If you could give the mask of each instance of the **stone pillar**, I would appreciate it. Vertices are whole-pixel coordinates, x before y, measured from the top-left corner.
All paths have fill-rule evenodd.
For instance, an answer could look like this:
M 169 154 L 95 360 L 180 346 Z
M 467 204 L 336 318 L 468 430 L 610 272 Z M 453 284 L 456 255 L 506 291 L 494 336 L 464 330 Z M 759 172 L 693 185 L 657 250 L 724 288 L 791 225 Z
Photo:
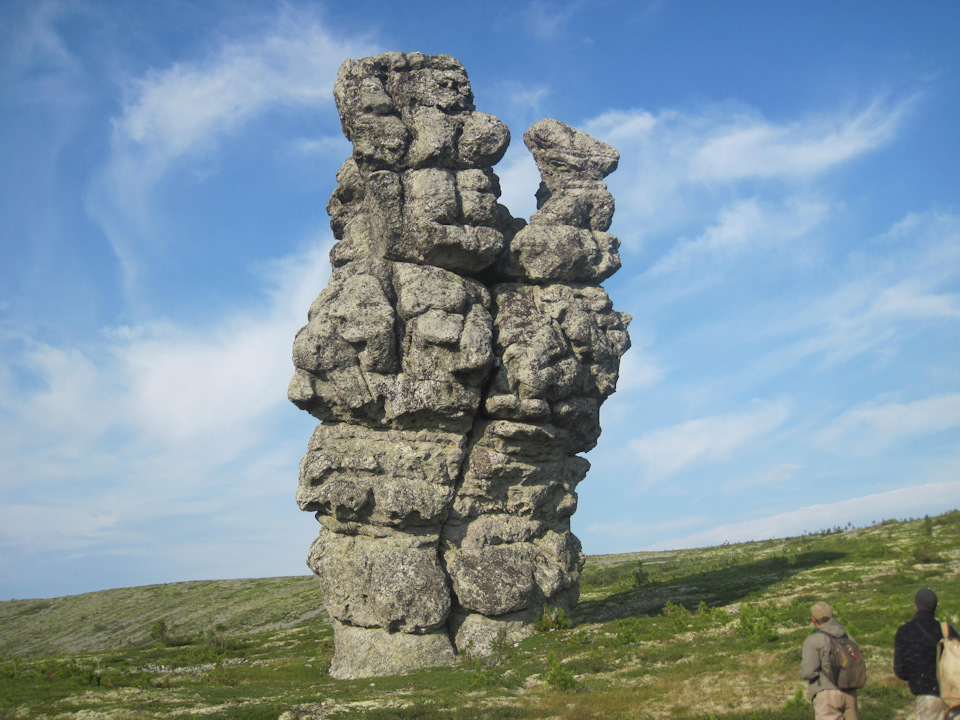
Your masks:
M 476 111 L 466 72 L 454 58 L 395 52 L 343 63 L 333 92 L 353 154 L 337 172 L 338 185 L 327 206 L 335 238 L 330 282 L 311 307 L 292 349 L 295 371 L 288 393 L 291 401 L 320 419 L 300 466 L 299 506 L 315 513 L 322 527 L 307 562 L 320 578 L 335 631 L 334 677 L 351 678 L 391 674 L 452 661 L 457 651 L 484 652 L 501 629 L 512 637 L 524 635 L 542 604 L 573 608 L 584 556 L 568 525 L 576 504 L 575 489 L 590 465 L 577 454 L 593 447 L 599 434 L 598 406 L 615 389 L 619 359 L 629 346 L 626 314 L 616 312 L 599 283 L 619 267 L 616 238 L 607 233 L 614 203 L 601 179 L 617 166 L 615 150 L 552 119 L 535 124 L 524 137 L 543 174 L 537 212 L 527 226 L 498 203 L 499 183 L 492 169 L 509 145 L 509 131 L 496 117 Z

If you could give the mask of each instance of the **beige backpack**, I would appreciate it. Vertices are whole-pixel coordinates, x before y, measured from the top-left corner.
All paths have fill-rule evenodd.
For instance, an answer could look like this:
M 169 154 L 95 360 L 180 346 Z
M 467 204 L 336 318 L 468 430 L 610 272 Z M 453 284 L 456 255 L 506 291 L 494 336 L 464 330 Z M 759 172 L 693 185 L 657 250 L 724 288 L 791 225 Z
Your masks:
M 949 625 L 945 622 L 941 622 L 941 628 L 943 637 L 939 642 L 937 648 L 937 676 L 941 698 L 948 708 L 953 708 L 960 705 L 960 640 L 949 635 Z

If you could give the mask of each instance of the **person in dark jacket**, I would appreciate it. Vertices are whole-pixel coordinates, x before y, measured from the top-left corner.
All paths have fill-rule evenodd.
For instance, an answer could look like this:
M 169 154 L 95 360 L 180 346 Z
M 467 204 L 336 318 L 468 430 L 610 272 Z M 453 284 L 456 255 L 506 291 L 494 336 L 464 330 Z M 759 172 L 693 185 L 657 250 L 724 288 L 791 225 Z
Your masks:
M 811 609 L 812 620 L 815 630 L 803 643 L 800 676 L 807 681 L 806 694 L 813 704 L 815 711 L 815 720 L 858 720 L 857 695 L 856 690 L 840 690 L 834 683 L 834 671 L 830 659 L 831 636 L 837 638 L 843 637 L 846 633 L 841 625 L 834 617 L 833 610 L 828 603 L 821 601 L 814 604 Z
M 947 708 L 941 700 L 936 672 L 936 657 L 937 645 L 942 636 L 942 629 L 934 614 L 938 600 L 936 594 L 928 588 L 923 588 L 915 594 L 915 617 L 898 628 L 895 636 L 894 659 L 894 672 L 897 677 L 908 682 L 910 691 L 916 698 L 916 710 L 917 720 L 941 720 Z M 950 626 L 950 636 L 957 637 L 957 632 Z

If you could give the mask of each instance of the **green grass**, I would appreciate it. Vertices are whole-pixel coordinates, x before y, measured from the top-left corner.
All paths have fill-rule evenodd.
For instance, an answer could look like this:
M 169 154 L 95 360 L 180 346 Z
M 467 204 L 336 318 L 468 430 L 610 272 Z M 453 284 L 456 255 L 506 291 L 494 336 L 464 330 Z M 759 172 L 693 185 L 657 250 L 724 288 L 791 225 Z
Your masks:
M 859 693 L 862 717 L 903 720 L 912 700 L 904 684 L 892 676 L 892 646 L 895 629 L 912 615 L 912 594 L 926 584 L 941 596 L 938 615 L 956 624 L 960 613 L 960 511 L 938 517 L 831 531 L 801 537 L 673 552 L 590 557 L 582 576 L 582 601 L 568 623 L 541 623 L 542 630 L 519 644 L 502 643 L 493 657 L 460 659 L 457 665 L 388 678 L 336 682 L 326 675 L 333 653 L 332 635 L 315 579 L 309 577 L 189 583 L 123 589 L 63 598 L 0 602 L 0 718 L 202 718 L 223 719 L 404 718 L 456 720 L 463 718 L 561 718 L 575 720 L 707 719 L 726 720 L 811 720 L 813 709 L 797 692 L 803 686 L 797 674 L 802 641 L 810 631 L 809 606 L 825 598 L 862 647 L 868 663 L 868 686 Z M 164 645 L 149 639 L 151 625 L 163 619 L 173 640 Z M 226 635 L 210 631 L 222 623 Z

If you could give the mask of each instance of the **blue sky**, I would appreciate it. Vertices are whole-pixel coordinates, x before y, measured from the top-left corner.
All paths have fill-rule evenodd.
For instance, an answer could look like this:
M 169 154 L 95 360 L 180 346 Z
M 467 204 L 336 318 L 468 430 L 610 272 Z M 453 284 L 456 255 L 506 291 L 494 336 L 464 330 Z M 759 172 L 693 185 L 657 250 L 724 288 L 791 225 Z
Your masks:
M 521 218 L 532 214 L 538 174 L 519 138 L 532 121 L 553 116 L 617 147 L 621 166 L 607 181 L 618 203 L 612 231 L 622 240 L 623 269 L 605 284 L 616 306 L 634 316 L 618 392 L 603 406 L 603 433 L 572 524 L 588 554 L 719 544 L 947 511 L 960 505 L 960 11 L 957 2 L 688 2 L 620 0 L 491 3 L 187 1 L 7 0 L 0 5 L 0 448 L 0 599 L 63 595 L 114 587 L 183 580 L 299 574 L 318 525 L 294 505 L 297 469 L 314 421 L 285 400 L 293 336 L 327 278 L 331 236 L 324 207 L 348 147 L 330 93 L 341 59 L 395 50 L 453 54 L 468 68 L 478 109 L 498 116 L 511 128 L 515 142 L 499 166 L 504 203 Z

